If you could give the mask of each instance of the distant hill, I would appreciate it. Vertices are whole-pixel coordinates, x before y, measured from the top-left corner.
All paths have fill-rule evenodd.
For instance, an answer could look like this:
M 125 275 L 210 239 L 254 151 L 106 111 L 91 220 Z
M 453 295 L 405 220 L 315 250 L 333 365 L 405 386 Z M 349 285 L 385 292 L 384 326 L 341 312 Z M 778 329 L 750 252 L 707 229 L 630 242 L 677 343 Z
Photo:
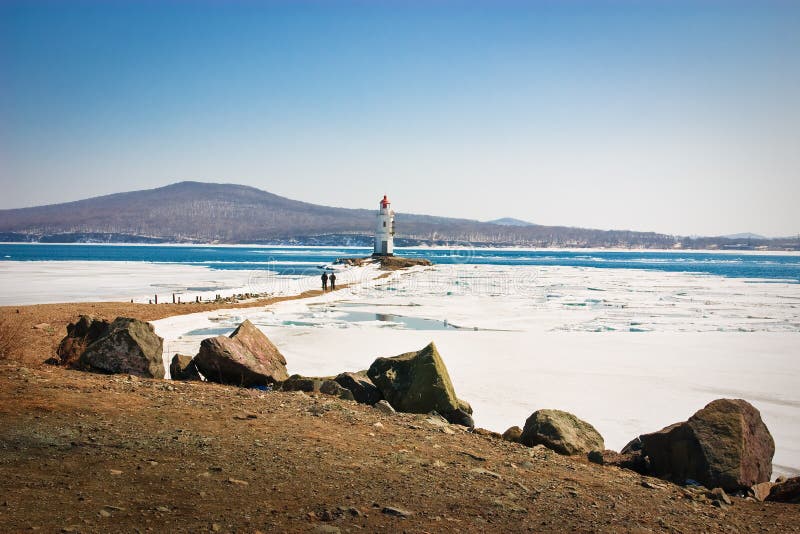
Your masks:
M 535 226 L 534 224 L 526 221 L 514 218 L 508 217 L 496 219 L 495 220 L 487 221 L 488 223 L 493 224 L 505 226 Z
M 330 245 L 371 245 L 375 221 L 375 210 L 329 207 L 293 200 L 248 186 L 192 182 L 180 182 L 160 188 L 107 195 L 73 202 L 26 208 L 0 210 L 0 241 L 73 242 L 171 242 Z M 426 244 L 439 245 L 562 247 L 604 247 L 671 248 L 681 241 L 676 237 L 652 232 L 610 231 L 528 224 L 524 226 L 403 213 L 396 214 L 397 233 L 396 243 L 401 246 Z M 707 238 L 699 244 L 704 248 L 732 242 L 723 238 Z
M 765 240 L 770 239 L 765 236 L 753 233 L 736 233 L 738 234 L 733 234 L 722 236 L 728 239 L 746 239 Z

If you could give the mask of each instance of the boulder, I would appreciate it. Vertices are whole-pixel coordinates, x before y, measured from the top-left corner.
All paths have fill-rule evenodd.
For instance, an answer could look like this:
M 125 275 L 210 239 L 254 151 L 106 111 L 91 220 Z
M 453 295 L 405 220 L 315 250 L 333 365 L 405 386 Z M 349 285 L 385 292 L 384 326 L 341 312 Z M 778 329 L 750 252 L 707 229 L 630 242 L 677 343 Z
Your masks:
M 324 394 L 336 396 L 344 400 L 355 401 L 352 391 L 342 386 L 334 380 L 324 380 L 320 386 L 319 391 Z
M 285 358 L 270 340 L 257 328 L 249 320 L 245 320 L 229 337 L 219 336 L 203 340 L 198 354 L 194 359 L 195 364 L 200 372 L 207 380 L 220 383 L 238 385 L 245 387 L 260 386 L 283 381 L 288 378 Z
M 319 393 L 324 379 L 312 377 L 304 377 L 298 374 L 294 374 L 284 381 L 281 385 L 281 390 L 286 391 L 300 391 L 308 393 Z
M 162 356 L 163 348 L 163 339 L 156 334 L 151 324 L 137 319 L 120 317 L 109 325 L 106 334 L 90 344 L 80 356 L 79 361 L 80 366 L 102 372 L 114 374 L 128 374 L 152 378 L 164 378 L 165 374 Z M 86 339 L 90 338 L 93 322 Z
M 373 405 L 384 398 L 380 391 L 370 379 L 365 374 L 346 372 L 338 375 L 333 379 L 341 386 L 351 391 L 355 401 L 364 404 Z
M 173 380 L 201 380 L 201 377 L 192 357 L 187 355 L 179 354 L 175 354 L 170 365 L 170 375 Z
M 505 431 L 502 435 L 502 439 L 508 441 L 512 442 L 519 443 L 521 438 L 522 433 L 522 429 L 518 426 L 512 426 Z
M 467 420 L 464 415 L 470 415 L 461 410 L 446 368 L 434 344 L 431 343 L 420 351 L 407 353 L 397 356 L 376 359 L 368 370 L 367 375 L 396 411 L 422 414 L 436 411 L 454 424 L 471 424 L 471 417 Z
M 474 428 L 475 425 L 472 416 L 468 413 L 460 408 L 449 413 L 446 418 L 450 423 L 459 425 L 464 426 L 468 428 Z
M 81 315 L 75 323 L 70 323 L 67 327 L 67 336 L 62 339 L 56 351 L 59 363 L 63 365 L 73 367 L 78 365 L 81 355 L 87 347 L 108 333 L 110 323 L 105 320 L 96 319 L 88 315 Z
M 624 453 L 620 453 L 610 450 L 596 450 L 588 453 L 588 460 L 599 465 L 614 466 L 631 470 L 641 474 L 647 474 L 647 461 L 640 451 L 631 451 Z
M 690 417 L 688 421 L 671 425 L 657 432 L 641 435 L 642 451 L 650 461 L 649 474 L 676 482 L 681 484 L 690 479 L 710 488 L 718 487 L 731 492 L 748 489 L 756 484 L 769 481 L 772 469 L 772 458 L 774 454 L 774 442 L 758 411 L 746 401 L 739 399 L 717 399 Z
M 797 477 L 790 478 L 779 484 L 773 485 L 766 500 L 768 501 L 792 503 L 800 503 L 800 476 L 795 476 Z
M 591 451 L 604 449 L 604 442 L 602 437 L 593 426 L 570 413 L 558 410 L 538 410 L 527 419 L 520 439 L 521 443 L 530 446 L 541 444 L 561 454 L 568 455 L 586 454 Z

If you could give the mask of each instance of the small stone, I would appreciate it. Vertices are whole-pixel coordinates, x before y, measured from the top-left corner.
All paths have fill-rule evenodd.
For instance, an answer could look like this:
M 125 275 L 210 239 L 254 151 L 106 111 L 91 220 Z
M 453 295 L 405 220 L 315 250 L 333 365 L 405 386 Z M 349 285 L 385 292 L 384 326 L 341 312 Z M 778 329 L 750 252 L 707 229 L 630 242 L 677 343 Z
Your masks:
M 388 506 L 384 506 L 381 510 L 382 513 L 398 517 L 405 518 L 412 514 L 412 512 L 408 511 L 395 507 Z
M 723 501 L 719 500 L 713 500 L 712 503 L 712 505 L 719 508 L 724 510 L 727 509 L 728 505 L 726 505 Z
M 110 474 L 115 476 L 123 474 L 123 471 L 114 469 L 110 469 Z
M 768 497 L 773 484 L 770 482 L 763 482 L 755 485 L 751 487 L 751 491 L 753 496 L 757 501 L 762 502 Z
M 222 530 L 222 526 L 218 523 L 213 523 L 211 526 L 211 530 L 214 532 L 219 532 Z
M 381 400 L 373 405 L 373 409 L 374 408 L 382 413 L 389 415 L 396 413 L 396 410 L 385 400 Z
M 716 501 L 720 501 L 729 506 L 733 504 L 726 492 L 722 488 L 718 487 L 713 489 L 710 493 L 709 497 Z
M 108 511 L 104 509 L 102 509 L 99 511 L 99 515 L 106 518 L 111 516 L 111 513 Z
M 384 425 L 380 422 L 377 422 L 373 424 L 373 427 L 378 428 L 383 428 Z
M 160 506 L 156 507 L 156 510 L 160 512 L 170 512 L 170 509 L 167 507 L 163 506 Z
M 478 474 L 490 476 L 494 478 L 501 479 L 501 475 L 495 472 L 482 468 L 474 468 L 469 471 Z
M 334 519 L 334 515 L 328 510 L 324 510 L 321 514 L 320 516 L 320 520 L 323 521 L 328 522 L 333 520 Z
M 108 511 L 110 512 L 119 511 L 124 511 L 125 509 L 126 508 L 110 505 L 104 505 L 103 508 Z
M 522 429 L 518 426 L 512 426 L 505 431 L 502 435 L 502 439 L 507 441 L 519 443 L 521 438 L 522 433 Z
M 229 478 L 228 481 L 229 483 L 242 486 L 248 486 L 249 482 L 246 481 L 233 478 Z

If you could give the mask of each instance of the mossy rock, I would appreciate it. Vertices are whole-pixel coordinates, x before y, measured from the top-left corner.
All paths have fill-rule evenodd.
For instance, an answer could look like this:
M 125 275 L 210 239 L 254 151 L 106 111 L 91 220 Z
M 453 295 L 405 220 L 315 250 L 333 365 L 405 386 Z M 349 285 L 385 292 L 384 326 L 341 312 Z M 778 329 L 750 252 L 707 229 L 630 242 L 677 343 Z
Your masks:
M 435 411 L 450 419 L 449 415 L 459 411 L 459 400 L 456 396 L 452 383 L 445 365 L 434 343 L 432 342 L 420 351 L 406 353 L 393 357 L 384 357 L 376 359 L 370 367 L 367 374 L 370 379 L 380 391 L 385 399 L 398 411 L 424 414 Z
M 80 365 L 85 368 L 111 374 L 131 374 L 151 378 L 164 378 L 165 374 L 162 356 L 163 346 L 163 339 L 155 334 L 153 326 L 149 323 L 133 318 L 118 317 L 114 322 L 109 325 L 105 334 L 90 345 L 86 349 L 80 356 Z
M 592 451 L 605 449 L 603 438 L 592 425 L 582 420 L 570 413 L 559 410 L 549 410 L 545 409 L 536 411 L 527 419 L 519 441 L 528 446 L 543 445 L 561 454 L 568 455 L 586 454 Z

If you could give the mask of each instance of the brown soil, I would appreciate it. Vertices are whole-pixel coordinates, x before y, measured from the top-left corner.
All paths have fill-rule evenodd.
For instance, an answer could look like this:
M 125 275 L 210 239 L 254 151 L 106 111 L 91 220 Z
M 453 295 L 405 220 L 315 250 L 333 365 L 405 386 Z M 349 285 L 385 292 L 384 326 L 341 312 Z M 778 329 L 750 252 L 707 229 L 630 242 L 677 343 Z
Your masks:
M 302 393 L 263 392 L 196 382 L 188 383 L 89 374 L 52 367 L 33 369 L 13 364 L 0 367 L 0 529 L 11 532 L 32 529 L 88 532 L 277 531 L 358 532 L 539 531 L 791 532 L 800 529 L 799 505 L 749 502 L 735 497 L 733 506 L 725 510 L 687 499 L 680 487 L 629 472 L 563 457 L 542 448 L 531 448 L 429 422 L 425 416 L 381 414 L 370 407 L 325 396 L 310 397 Z
M 670 532 L 800 532 L 800 506 L 733 499 L 734 505 L 724 510 L 689 498 L 680 487 L 616 468 L 596 466 L 581 459 L 561 457 L 543 448 L 530 448 L 409 414 L 385 415 L 372 408 L 324 396 L 251 390 L 197 382 L 175 382 L 93 374 L 40 365 L 63 335 L 65 325 L 83 312 L 110 319 L 122 314 L 148 320 L 215 308 L 213 304 L 155 305 L 98 303 L 31 306 L 1 309 L 0 313 L 17 318 L 27 346 L 0 368 L 0 531 L 92 532 L 275 531 L 306 532 L 471 532 L 475 531 Z M 262 306 L 278 299 L 239 305 Z M 50 327 L 32 327 L 45 321 Z

